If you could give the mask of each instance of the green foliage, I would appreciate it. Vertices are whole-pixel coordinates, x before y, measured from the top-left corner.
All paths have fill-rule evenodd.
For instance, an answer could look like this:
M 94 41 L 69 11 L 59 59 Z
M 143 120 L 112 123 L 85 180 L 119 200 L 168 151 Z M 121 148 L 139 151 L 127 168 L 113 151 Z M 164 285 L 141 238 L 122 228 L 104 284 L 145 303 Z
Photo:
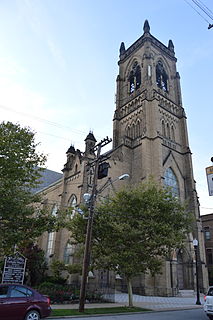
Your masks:
M 63 276 L 63 274 L 66 270 L 68 274 L 73 275 L 71 274 L 81 273 L 82 269 L 82 266 L 79 264 L 70 264 L 66 265 L 64 262 L 57 260 L 53 260 L 53 261 L 50 266 L 50 269 L 53 275 L 53 277 L 51 277 L 55 280 L 51 282 L 60 283 L 59 279 L 63 279 L 65 282 L 66 280 Z
M 129 279 L 139 274 L 149 271 L 153 274 L 160 272 L 162 261 L 161 257 L 165 257 L 170 253 L 171 249 L 181 246 L 185 238 L 185 234 L 190 230 L 191 222 L 191 216 L 177 198 L 174 198 L 168 190 L 159 186 L 153 181 L 151 181 L 117 192 L 111 197 L 97 206 L 93 226 L 92 249 L 92 260 L 95 268 L 113 270 L 119 274 Z M 85 230 L 86 221 L 83 216 L 77 215 L 69 225 L 73 238 L 77 241 L 84 242 Z
M 51 300 L 51 303 L 56 303 L 73 302 L 79 299 L 79 289 L 74 286 L 70 285 L 63 284 L 59 284 L 47 282 L 45 282 L 40 285 L 37 288 L 41 293 L 49 296 Z
M 26 280 L 27 284 L 31 286 L 35 286 L 39 284 L 44 280 L 45 276 L 45 272 L 48 268 L 45 259 L 44 251 L 37 246 L 37 245 L 32 242 L 27 242 L 23 244 L 21 248 L 19 248 L 19 252 L 27 259 L 26 264 Z
M 51 303 L 62 303 L 66 302 L 73 303 L 77 303 L 79 300 L 80 291 L 78 286 L 73 285 L 69 284 L 59 284 L 47 282 L 44 282 L 37 287 L 38 291 L 42 293 L 49 296 L 51 300 Z M 90 291 L 88 290 L 86 294 L 86 299 L 90 302 L 99 302 L 103 301 L 103 299 L 102 294 L 99 293 L 95 291 Z
M 81 273 L 82 271 L 82 265 L 80 264 L 71 264 L 66 266 L 66 270 L 70 275 L 75 274 Z
M 47 230 L 49 231 L 53 229 L 55 225 L 55 218 L 40 208 L 39 204 L 41 200 L 38 195 L 32 193 L 32 189 L 38 185 L 41 174 L 41 166 L 43 166 L 46 160 L 45 156 L 36 152 L 37 146 L 35 142 L 35 134 L 28 128 L 22 128 L 20 125 L 9 122 L 2 122 L 0 125 L 0 186 L 0 227 L 1 231 L 0 236 L 0 244 L 1 254 L 7 254 L 12 252 L 15 245 L 19 247 L 21 243 L 27 240 L 33 240 Z
M 53 275 L 53 277 L 55 277 L 57 279 L 61 277 L 62 277 L 63 270 L 64 272 L 66 269 L 65 263 L 61 261 L 57 260 L 53 260 L 51 264 L 50 265 L 50 269 Z

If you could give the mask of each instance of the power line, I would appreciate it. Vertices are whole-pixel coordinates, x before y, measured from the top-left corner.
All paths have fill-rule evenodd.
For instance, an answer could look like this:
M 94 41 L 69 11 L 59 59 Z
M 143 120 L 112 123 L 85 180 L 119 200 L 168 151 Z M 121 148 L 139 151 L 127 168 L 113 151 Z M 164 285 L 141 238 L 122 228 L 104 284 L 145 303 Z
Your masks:
M 211 10 L 206 7 L 200 0 L 200 4 L 199 1 L 195 0 L 192 0 L 194 4 L 195 3 L 209 18 L 213 20 L 212 13 L 211 15 Z
M 213 13 L 204 3 L 203 4 L 201 0 L 200 2 L 212 15 Z
M 8 110 L 11 112 L 23 115 L 32 119 L 34 119 L 41 122 L 46 123 L 49 125 L 60 128 L 61 129 L 69 129 L 69 131 L 82 136 L 84 135 L 85 137 L 88 133 L 89 132 L 82 131 L 75 129 L 71 128 L 71 127 L 60 124 L 46 119 L 35 116 L 32 115 L 27 113 L 15 110 L 6 106 L 0 105 L 0 108 L 7 110 Z M 70 139 L 55 135 L 48 133 L 42 132 L 38 130 L 37 132 L 50 136 L 68 141 L 70 141 Z M 96 137 L 100 138 L 99 136 Z
M 200 12 L 201 11 L 199 11 L 192 5 L 191 4 L 188 0 L 184 0 L 193 10 L 197 12 L 198 15 L 199 13 L 199 17 L 200 15 L 203 19 L 204 20 L 209 24 L 209 30 L 212 26 L 209 21 L 209 20 L 206 19 Z M 201 4 L 196 3 L 196 1 L 194 0 L 191 1 L 200 8 L 206 15 L 212 19 L 213 19 L 211 15 L 210 17 L 210 14 L 206 12 L 206 11 L 202 6 Z M 211 10 L 209 9 L 205 6 L 210 13 L 211 13 Z
M 69 129 L 72 132 L 82 135 L 86 135 L 87 134 L 86 132 L 74 129 L 68 126 L 65 126 L 61 124 L 51 121 L 50 121 L 46 119 L 31 115 L 27 113 L 15 110 L 6 106 L 0 105 L 0 108 L 8 110 L 15 113 L 23 115 L 30 118 L 35 119 L 38 121 L 43 122 L 56 127 L 64 129 L 63 128 Z

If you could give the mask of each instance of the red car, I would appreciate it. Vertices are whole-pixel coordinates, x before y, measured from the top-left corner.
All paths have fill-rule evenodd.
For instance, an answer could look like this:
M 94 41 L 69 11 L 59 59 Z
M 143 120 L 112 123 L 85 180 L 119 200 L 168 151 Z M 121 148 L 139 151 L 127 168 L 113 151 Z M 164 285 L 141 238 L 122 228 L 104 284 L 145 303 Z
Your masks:
M 48 297 L 44 296 L 33 289 L 24 285 L 14 284 L 0 284 L 0 320 L 38 320 L 42 318 L 49 316 L 51 312 L 50 301 Z

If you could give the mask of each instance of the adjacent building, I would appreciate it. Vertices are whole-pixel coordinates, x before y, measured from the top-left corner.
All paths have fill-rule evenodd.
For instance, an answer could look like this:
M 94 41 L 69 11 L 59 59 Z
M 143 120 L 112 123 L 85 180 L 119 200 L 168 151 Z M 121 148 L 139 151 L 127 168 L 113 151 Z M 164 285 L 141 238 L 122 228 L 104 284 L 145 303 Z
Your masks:
M 213 213 L 211 214 L 209 214 L 201 216 L 202 223 L 203 227 L 204 239 L 205 245 L 206 259 L 206 263 L 208 271 L 209 281 L 209 285 L 213 286 Z

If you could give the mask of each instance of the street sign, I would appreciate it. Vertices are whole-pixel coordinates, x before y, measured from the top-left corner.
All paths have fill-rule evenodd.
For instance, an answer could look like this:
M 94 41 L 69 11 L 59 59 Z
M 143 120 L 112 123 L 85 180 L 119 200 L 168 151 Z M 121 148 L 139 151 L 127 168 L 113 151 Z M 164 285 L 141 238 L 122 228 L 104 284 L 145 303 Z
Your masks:
M 212 196 L 213 196 L 213 166 L 209 166 L 211 167 L 207 167 L 206 170 L 207 179 L 208 185 L 209 195 Z
M 23 284 L 24 276 L 25 273 L 26 259 L 24 256 L 17 252 L 14 255 L 8 256 L 5 258 L 4 270 L 3 269 L 2 283 L 10 283 Z

